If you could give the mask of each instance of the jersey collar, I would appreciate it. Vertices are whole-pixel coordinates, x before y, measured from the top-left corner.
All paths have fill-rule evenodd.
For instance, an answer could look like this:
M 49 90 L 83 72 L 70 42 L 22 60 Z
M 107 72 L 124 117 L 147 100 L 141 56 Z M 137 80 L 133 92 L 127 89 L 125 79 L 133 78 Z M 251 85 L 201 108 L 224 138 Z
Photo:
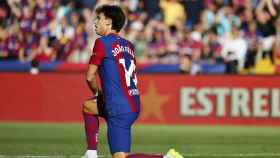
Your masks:
M 112 35 L 119 36 L 121 35 L 118 33 L 108 33 L 106 36 Z

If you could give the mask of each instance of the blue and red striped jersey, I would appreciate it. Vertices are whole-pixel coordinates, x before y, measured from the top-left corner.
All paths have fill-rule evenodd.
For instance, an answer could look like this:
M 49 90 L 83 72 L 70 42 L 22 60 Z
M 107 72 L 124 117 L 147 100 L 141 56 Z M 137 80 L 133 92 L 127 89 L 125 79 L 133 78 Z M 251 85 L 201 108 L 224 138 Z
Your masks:
M 94 64 L 98 66 L 98 70 L 101 81 L 102 90 L 104 94 L 105 103 L 105 107 L 108 114 L 112 116 L 124 113 L 136 112 L 140 112 L 140 103 L 139 92 L 137 87 L 136 64 L 134 49 L 134 47 L 132 43 L 116 34 L 110 34 L 96 39 L 94 46 L 93 51 L 89 64 Z

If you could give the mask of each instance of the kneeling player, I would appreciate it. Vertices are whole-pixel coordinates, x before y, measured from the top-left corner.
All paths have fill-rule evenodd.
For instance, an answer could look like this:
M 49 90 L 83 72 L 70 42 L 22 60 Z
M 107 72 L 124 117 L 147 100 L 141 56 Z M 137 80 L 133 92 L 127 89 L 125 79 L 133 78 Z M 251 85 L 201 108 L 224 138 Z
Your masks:
M 119 36 L 119 33 L 125 23 L 125 16 L 120 7 L 116 6 L 105 5 L 96 9 L 95 30 L 98 35 L 102 36 L 95 41 L 92 55 L 89 64 L 87 75 L 87 80 L 89 87 L 95 95 L 98 90 L 96 82 L 96 75 L 98 71 L 101 81 L 102 95 L 98 94 L 98 97 L 87 101 L 84 103 L 83 110 L 88 147 L 85 157 L 93 158 L 97 158 L 97 138 L 99 127 L 98 116 L 103 116 L 107 123 L 107 133 L 110 150 L 113 158 L 161 158 L 165 157 L 172 158 L 183 158 L 180 154 L 173 150 L 171 150 L 165 155 L 134 154 L 130 153 L 131 141 L 131 128 L 133 124 L 138 117 L 140 110 L 140 99 L 137 86 L 136 67 L 136 63 L 133 44 L 127 40 Z

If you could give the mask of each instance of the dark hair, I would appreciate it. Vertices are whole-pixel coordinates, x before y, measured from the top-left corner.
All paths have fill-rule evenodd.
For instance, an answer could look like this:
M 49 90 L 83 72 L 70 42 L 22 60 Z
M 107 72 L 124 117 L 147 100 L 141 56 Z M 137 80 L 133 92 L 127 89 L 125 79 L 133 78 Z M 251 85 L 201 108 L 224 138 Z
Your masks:
M 115 5 L 103 5 L 101 6 L 96 9 L 96 13 L 98 14 L 103 13 L 106 18 L 110 18 L 112 21 L 112 29 L 117 31 L 118 33 L 121 30 L 125 23 L 126 18 L 124 13 L 120 7 Z

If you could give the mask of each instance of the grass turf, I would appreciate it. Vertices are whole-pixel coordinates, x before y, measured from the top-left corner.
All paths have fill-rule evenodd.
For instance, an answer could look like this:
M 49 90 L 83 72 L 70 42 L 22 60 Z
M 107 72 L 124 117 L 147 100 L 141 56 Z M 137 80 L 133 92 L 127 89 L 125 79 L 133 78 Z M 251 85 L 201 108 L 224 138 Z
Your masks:
M 170 148 L 174 148 L 188 157 L 197 157 L 201 158 L 214 157 L 235 157 L 252 157 L 256 158 L 269 157 L 280 157 L 280 128 L 264 127 L 243 127 L 221 126 L 177 126 L 155 125 L 136 125 L 133 129 L 133 135 L 132 152 L 164 153 Z M 84 153 L 85 143 L 85 137 L 82 124 L 54 124 L 46 123 L 42 124 L 26 123 L 0 123 L 0 157 L 9 156 L 9 157 L 26 156 L 53 156 L 78 157 Z M 107 145 L 106 136 L 106 128 L 103 124 L 101 128 L 99 146 L 99 154 L 104 155 L 110 155 Z

